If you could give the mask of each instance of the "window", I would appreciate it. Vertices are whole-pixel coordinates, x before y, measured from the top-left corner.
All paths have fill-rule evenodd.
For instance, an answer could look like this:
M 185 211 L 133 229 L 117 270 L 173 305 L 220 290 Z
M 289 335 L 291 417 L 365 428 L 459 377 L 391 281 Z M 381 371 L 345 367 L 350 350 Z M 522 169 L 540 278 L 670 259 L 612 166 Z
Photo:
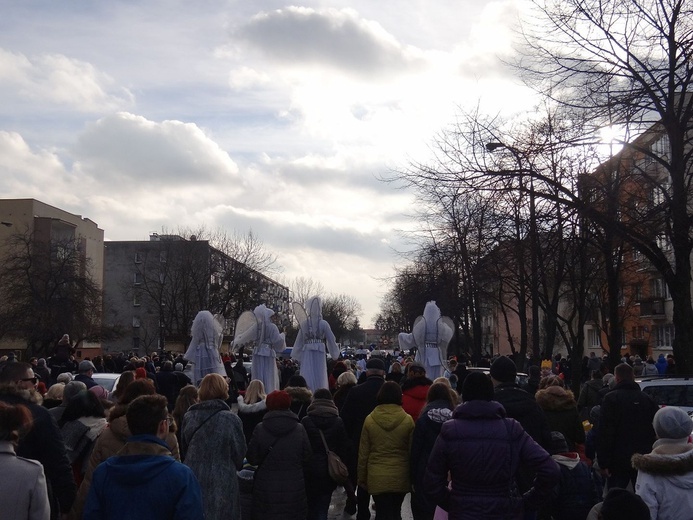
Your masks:
M 656 242 L 658 247 L 663 251 L 669 251 L 671 248 L 671 243 L 669 239 L 670 238 L 663 234 L 660 234 L 656 236 Z
M 588 329 L 588 343 L 591 348 L 601 347 L 600 335 L 601 336 L 599 329 L 593 328 Z
M 134 328 L 138 328 L 141 326 L 140 317 L 136 316 L 133 316 L 132 323 L 132 327 Z
M 638 283 L 639 284 L 634 284 L 632 288 L 633 292 L 633 297 L 636 303 L 639 303 L 642 299 L 642 284 Z
M 138 337 L 133 337 L 132 340 L 133 350 L 136 352 L 138 352 L 140 344 L 140 338 Z
M 633 261 L 637 262 L 641 260 L 642 258 L 642 256 L 641 252 L 636 249 L 633 249 L 632 253 L 633 259 Z
M 135 272 L 134 275 L 134 285 L 138 286 L 142 284 L 142 273 L 138 272 Z
M 664 298 L 669 299 L 670 295 L 667 286 L 662 278 L 658 278 L 650 280 L 650 294 L 652 298 Z
M 621 306 L 625 306 L 625 297 L 624 292 L 622 286 L 619 290 L 618 295 L 618 305 Z
M 668 135 L 664 135 L 660 138 L 651 145 L 651 152 L 656 156 L 663 159 L 668 159 L 670 152 L 670 143 Z
M 133 306 L 137 307 L 141 305 L 141 295 L 137 292 L 136 292 L 133 297 Z
M 161 263 L 166 263 L 167 261 L 167 256 L 166 251 L 161 251 L 159 255 L 159 259 Z
M 134 257 L 134 263 L 138 264 L 142 263 L 142 253 L 140 252 L 135 252 Z
M 660 347 L 671 347 L 673 343 L 674 333 L 674 329 L 672 324 L 663 325 L 654 327 L 655 346 Z
M 644 339 L 645 328 L 642 326 L 635 326 L 637 327 L 633 327 L 631 332 L 633 339 Z

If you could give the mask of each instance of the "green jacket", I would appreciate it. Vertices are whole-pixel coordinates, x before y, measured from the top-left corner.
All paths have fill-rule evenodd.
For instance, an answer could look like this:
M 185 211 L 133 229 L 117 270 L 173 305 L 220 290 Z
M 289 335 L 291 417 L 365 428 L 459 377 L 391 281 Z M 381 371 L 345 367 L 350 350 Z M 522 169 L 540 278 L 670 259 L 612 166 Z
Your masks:
M 410 491 L 409 463 L 414 422 L 410 415 L 406 413 L 400 405 L 390 404 L 378 405 L 370 415 L 365 420 L 360 440 L 358 467 L 358 483 L 367 489 L 370 494 L 379 494 L 388 492 L 405 493 Z

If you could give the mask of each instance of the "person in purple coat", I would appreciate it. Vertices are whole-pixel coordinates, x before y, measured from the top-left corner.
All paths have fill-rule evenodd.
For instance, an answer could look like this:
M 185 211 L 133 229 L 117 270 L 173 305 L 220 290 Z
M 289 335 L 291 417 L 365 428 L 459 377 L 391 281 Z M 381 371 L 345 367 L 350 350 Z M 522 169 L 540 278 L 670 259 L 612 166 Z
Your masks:
M 500 403 L 493 401 L 494 391 L 492 381 L 484 373 L 472 372 L 465 380 L 462 393 L 463 403 L 454 410 L 453 419 L 443 424 L 430 456 L 424 480 L 424 492 L 430 500 L 448 512 L 450 520 L 483 518 L 487 520 L 502 519 L 524 519 L 526 514 L 538 510 L 560 478 L 560 469 L 547 452 L 534 441 L 514 419 L 507 418 L 504 408 Z M 520 466 L 530 469 L 536 474 L 531 488 L 521 496 L 517 489 L 515 479 Z M 448 486 L 448 473 L 452 484 Z

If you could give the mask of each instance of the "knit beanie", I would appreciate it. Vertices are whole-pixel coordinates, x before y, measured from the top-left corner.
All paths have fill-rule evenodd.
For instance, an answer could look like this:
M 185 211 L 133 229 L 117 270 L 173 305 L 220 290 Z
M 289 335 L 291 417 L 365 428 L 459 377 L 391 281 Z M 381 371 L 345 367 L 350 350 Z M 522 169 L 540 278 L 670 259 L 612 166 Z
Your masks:
M 291 403 L 291 398 L 289 394 L 285 391 L 281 390 L 276 390 L 267 395 L 265 403 L 267 408 L 269 411 L 280 410 L 289 410 Z
M 693 429 L 693 422 L 686 412 L 675 406 L 669 406 L 659 409 L 653 418 L 653 427 L 659 439 L 686 439 L 690 436 Z
M 478 400 L 491 401 L 494 396 L 493 384 L 488 376 L 481 372 L 471 372 L 466 377 L 463 384 L 462 393 L 462 398 L 463 402 Z
M 501 356 L 492 363 L 490 370 L 490 374 L 493 379 L 502 383 L 515 382 L 517 371 L 515 363 L 507 356 Z
M 571 451 L 563 434 L 557 431 L 551 431 L 551 442 L 549 452 L 552 455 L 566 453 Z

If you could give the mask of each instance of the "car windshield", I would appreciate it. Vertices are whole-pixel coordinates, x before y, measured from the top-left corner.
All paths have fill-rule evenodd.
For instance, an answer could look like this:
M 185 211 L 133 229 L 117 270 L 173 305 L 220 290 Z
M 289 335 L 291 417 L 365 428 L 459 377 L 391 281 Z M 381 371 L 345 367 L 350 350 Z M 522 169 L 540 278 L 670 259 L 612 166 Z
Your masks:
M 117 379 L 109 375 L 108 377 L 101 377 L 97 374 L 93 374 L 92 379 L 100 386 L 101 386 L 110 392 L 112 391 L 115 385 Z

